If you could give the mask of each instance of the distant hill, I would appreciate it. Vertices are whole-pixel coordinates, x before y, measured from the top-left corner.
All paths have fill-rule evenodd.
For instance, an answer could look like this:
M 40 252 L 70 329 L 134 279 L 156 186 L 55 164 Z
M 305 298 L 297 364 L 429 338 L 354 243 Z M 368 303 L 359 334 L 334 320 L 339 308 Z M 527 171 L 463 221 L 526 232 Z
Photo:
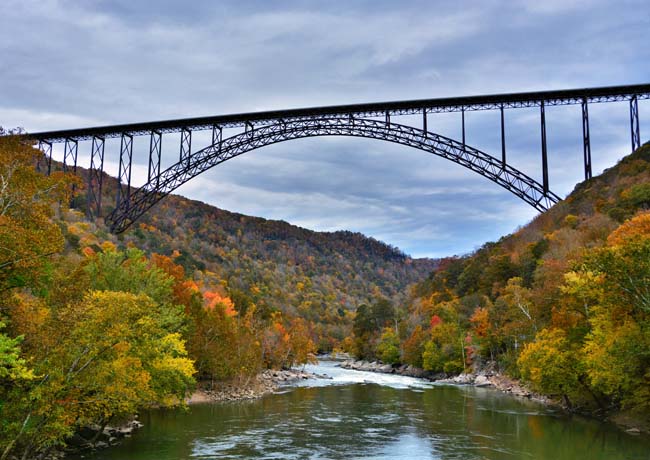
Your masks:
M 276 310 L 306 318 L 315 324 L 316 335 L 322 339 L 321 348 L 327 348 L 350 333 L 350 314 L 359 304 L 383 297 L 397 304 L 405 299 L 408 286 L 424 279 L 436 265 L 436 259 L 412 259 L 397 248 L 370 237 L 348 231 L 316 232 L 284 222 L 234 213 L 176 195 L 171 195 L 162 200 L 128 230 L 119 236 L 110 235 L 106 226 L 84 223 L 80 215 L 68 216 L 69 227 L 66 233 L 70 245 L 98 244 L 101 239 L 112 240 L 119 245 L 132 245 L 147 252 L 168 255 L 176 254 L 175 260 L 197 279 L 221 283 L 235 302 L 244 305 L 254 303 L 258 309 L 270 312 Z M 114 204 L 116 180 L 105 175 L 103 203 Z M 80 195 L 75 201 L 76 207 L 83 212 L 86 198 Z M 79 231 L 80 226 L 91 226 L 85 231 Z M 82 177 L 88 172 L 80 170 Z M 91 234 L 99 237 L 95 242 Z

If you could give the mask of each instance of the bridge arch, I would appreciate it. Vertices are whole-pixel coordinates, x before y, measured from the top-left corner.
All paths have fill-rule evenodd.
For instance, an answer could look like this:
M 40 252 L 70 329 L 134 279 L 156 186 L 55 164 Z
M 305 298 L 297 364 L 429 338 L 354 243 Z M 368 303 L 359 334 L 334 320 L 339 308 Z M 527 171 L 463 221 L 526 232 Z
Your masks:
M 221 140 L 198 151 L 168 168 L 121 200 L 107 219 L 113 232 L 123 232 L 144 213 L 165 196 L 193 178 L 217 165 L 242 154 L 266 146 L 295 139 L 325 136 L 347 136 L 377 139 L 411 147 L 437 155 L 467 168 L 487 178 L 509 191 L 540 211 L 544 211 L 560 200 L 558 196 L 527 175 L 491 155 L 447 137 L 417 128 L 385 121 L 349 116 L 331 116 L 277 121 L 260 127 L 249 127 L 246 131 Z

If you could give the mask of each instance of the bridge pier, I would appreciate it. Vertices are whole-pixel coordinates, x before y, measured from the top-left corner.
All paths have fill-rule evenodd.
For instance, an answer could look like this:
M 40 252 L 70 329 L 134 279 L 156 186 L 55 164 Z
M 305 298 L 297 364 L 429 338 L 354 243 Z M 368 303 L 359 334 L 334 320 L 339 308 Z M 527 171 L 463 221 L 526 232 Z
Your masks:
M 68 170 L 68 164 L 69 166 L 72 159 L 73 171 L 76 175 L 77 167 L 78 141 L 73 138 L 66 138 L 64 146 L 63 169 L 66 173 Z
M 582 107 L 582 117 L 583 139 L 583 150 L 584 168 L 585 180 L 588 180 L 592 178 L 592 164 L 591 157 L 590 136 L 589 127 L 588 104 L 586 98 L 583 98 L 581 105 Z
M 463 107 L 461 111 L 461 115 L 462 135 L 462 141 L 463 149 L 465 148 L 466 144 L 466 138 L 465 119 L 465 108 Z
M 37 171 L 43 172 L 44 167 L 41 166 L 42 159 L 44 158 L 46 163 L 46 167 L 47 171 L 46 172 L 48 176 L 51 174 L 52 152 L 52 143 L 48 141 L 40 140 L 38 146 L 39 150 L 43 153 L 43 157 L 39 158 L 37 165 Z
M 638 100 L 637 95 L 634 95 L 630 100 L 630 118 L 631 136 L 632 150 L 633 152 L 638 149 L 641 145 L 640 130 L 639 123 Z
M 133 136 L 129 133 L 124 132 L 121 134 L 120 151 L 120 155 L 118 171 L 118 186 L 116 202 L 116 209 L 119 209 L 123 201 L 128 205 L 130 199 L 131 187 L 132 158 L 133 146 Z
M 422 110 L 423 122 L 423 132 L 425 133 L 425 137 L 428 133 L 427 118 L 427 114 L 426 109 L 424 109 Z
M 162 134 L 160 131 L 155 130 L 151 130 L 150 135 L 149 155 L 148 170 L 148 182 L 152 182 L 153 179 L 158 179 L 160 174 L 161 162 Z
M 504 109 L 503 103 L 500 108 L 501 131 L 501 140 L 502 160 L 502 164 L 504 168 L 506 164 L 506 155 L 505 132 Z
M 185 161 L 189 164 L 191 157 L 191 151 L 192 131 L 188 128 L 185 127 L 181 129 L 180 150 L 179 161 L 181 162 Z
M 545 117 L 545 105 L 542 99 L 540 107 L 541 134 L 542 160 L 543 189 L 543 190 L 546 195 L 549 190 L 548 165 L 547 150 L 546 122 Z
M 87 207 L 87 214 L 90 219 L 100 217 L 101 213 L 102 190 L 103 180 L 104 151 L 105 143 L 105 139 L 100 136 L 92 136 L 90 167 L 88 174 Z

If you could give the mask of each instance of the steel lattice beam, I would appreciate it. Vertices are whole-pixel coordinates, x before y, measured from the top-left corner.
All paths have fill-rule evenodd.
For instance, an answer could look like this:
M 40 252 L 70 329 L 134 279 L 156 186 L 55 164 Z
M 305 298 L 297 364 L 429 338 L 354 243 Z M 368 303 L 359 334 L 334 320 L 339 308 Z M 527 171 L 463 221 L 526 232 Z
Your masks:
M 122 232 L 153 205 L 181 185 L 205 171 L 227 160 L 257 148 L 293 139 L 322 136 L 351 136 L 378 139 L 412 147 L 440 156 L 463 166 L 480 174 L 513 193 L 540 211 L 545 210 L 561 199 L 535 180 L 498 159 L 476 149 L 440 135 L 412 127 L 378 120 L 361 119 L 349 117 L 295 121 L 283 121 L 249 130 L 220 141 L 194 153 L 188 161 L 180 161 L 161 173 L 157 182 L 149 182 L 134 192 L 129 199 L 121 201 L 108 219 L 114 232 Z

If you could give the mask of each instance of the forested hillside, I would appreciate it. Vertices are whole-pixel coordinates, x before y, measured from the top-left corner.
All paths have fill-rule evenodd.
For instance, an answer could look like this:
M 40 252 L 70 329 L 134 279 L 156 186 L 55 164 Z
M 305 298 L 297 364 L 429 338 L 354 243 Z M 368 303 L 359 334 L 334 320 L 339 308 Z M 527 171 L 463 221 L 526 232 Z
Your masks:
M 401 313 L 398 324 L 373 306 L 364 309 L 366 315 L 357 315 L 351 344 L 359 356 L 406 363 L 436 372 L 457 373 L 488 361 L 496 361 L 501 369 L 516 377 L 522 377 L 538 391 L 562 398 L 568 407 L 600 411 L 632 409 L 647 416 L 650 412 L 650 211 L 650 144 L 645 145 L 601 175 L 578 185 L 567 198 L 516 232 L 495 243 L 488 243 L 469 256 L 445 258 L 431 275 L 412 290 L 408 308 Z
M 78 213 L 70 212 L 65 215 L 66 224 L 64 231 L 68 243 L 75 248 L 91 247 L 96 249 L 104 241 L 111 241 L 119 247 L 134 246 L 147 253 L 173 256 L 175 262 L 183 267 L 188 276 L 196 280 L 220 285 L 241 311 L 254 304 L 259 314 L 267 317 L 275 310 L 289 316 L 299 316 L 312 323 L 314 338 L 322 351 L 329 351 L 350 333 L 352 314 L 360 304 L 385 297 L 397 306 L 405 301 L 408 286 L 425 278 L 437 264 L 433 259 L 412 259 L 396 248 L 364 235 L 347 231 L 317 232 L 295 226 L 283 221 L 276 221 L 229 212 L 204 203 L 177 196 L 169 196 L 160 202 L 122 235 L 112 236 L 104 225 L 86 222 L 83 215 L 85 203 L 81 195 L 76 201 Z M 104 200 L 108 212 L 115 198 L 116 179 L 106 177 Z

